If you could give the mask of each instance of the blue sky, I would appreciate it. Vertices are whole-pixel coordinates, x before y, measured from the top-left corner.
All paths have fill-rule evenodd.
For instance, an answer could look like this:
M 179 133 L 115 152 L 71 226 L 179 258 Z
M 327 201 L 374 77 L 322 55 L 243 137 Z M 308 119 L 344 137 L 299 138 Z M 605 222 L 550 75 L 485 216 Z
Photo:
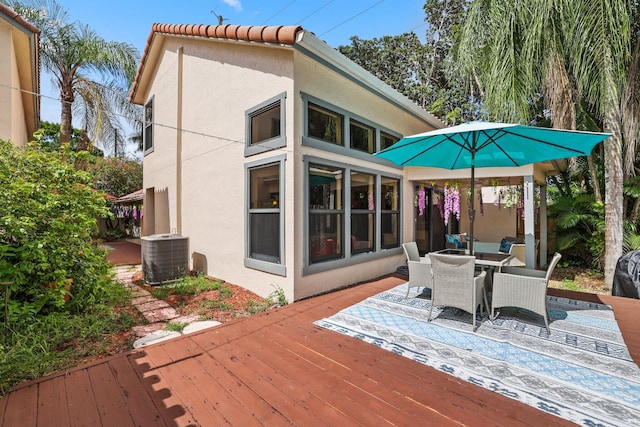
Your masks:
M 179 0 L 57 0 L 68 12 L 72 21 L 78 21 L 91 27 L 104 39 L 129 43 L 143 51 L 153 23 L 182 24 L 218 24 L 218 16 L 223 16 L 223 24 L 254 25 L 301 25 L 333 47 L 350 44 L 350 37 L 356 35 L 361 38 L 368 39 L 385 35 L 398 35 L 413 30 L 422 40 L 426 29 L 424 22 L 423 0 Z M 41 87 L 43 95 L 41 116 L 44 121 L 60 122 L 60 102 L 49 98 L 58 98 L 58 93 L 51 87 L 49 75 L 42 75 Z

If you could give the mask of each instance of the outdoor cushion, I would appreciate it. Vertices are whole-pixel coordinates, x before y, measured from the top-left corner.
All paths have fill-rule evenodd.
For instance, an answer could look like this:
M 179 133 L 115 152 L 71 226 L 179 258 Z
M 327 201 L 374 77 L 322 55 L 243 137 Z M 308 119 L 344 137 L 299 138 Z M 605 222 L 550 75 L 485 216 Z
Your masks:
M 451 243 L 456 245 L 456 248 L 463 248 L 463 245 L 460 239 L 460 235 L 458 234 L 447 234 L 446 236 L 448 244 L 449 243 Z

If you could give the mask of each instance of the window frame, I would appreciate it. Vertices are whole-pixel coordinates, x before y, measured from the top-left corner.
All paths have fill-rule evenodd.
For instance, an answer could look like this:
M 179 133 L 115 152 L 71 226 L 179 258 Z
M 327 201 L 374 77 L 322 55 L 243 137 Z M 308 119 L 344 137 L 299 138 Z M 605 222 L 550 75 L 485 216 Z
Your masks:
M 382 208 L 380 199 L 382 178 L 397 180 L 402 185 L 402 175 L 385 172 L 375 169 L 353 165 L 341 162 L 329 160 L 313 156 L 305 155 L 303 159 L 304 170 L 303 181 L 304 190 L 303 199 L 303 260 L 302 275 L 304 276 L 332 270 L 397 255 L 403 253 L 400 244 L 402 239 L 401 234 L 403 223 L 402 213 L 403 211 L 401 189 L 399 189 L 398 199 L 399 212 L 398 231 L 399 235 L 397 247 L 389 248 L 382 248 L 381 208 Z M 370 212 L 374 214 L 375 232 L 374 237 L 374 250 L 369 252 L 353 253 L 351 245 L 351 225 L 352 211 L 359 212 L 351 208 L 351 202 L 343 203 L 342 216 L 343 243 L 342 258 L 310 263 L 310 215 L 313 211 L 310 207 L 310 191 L 309 172 L 311 164 L 339 168 L 344 170 L 344 187 L 345 197 L 351 197 L 351 172 L 374 175 L 375 179 L 374 211 Z
M 279 94 L 264 101 L 245 111 L 245 144 L 244 155 L 246 157 L 266 152 L 272 150 L 287 146 L 286 135 L 286 91 Z M 255 143 L 251 144 L 252 126 L 252 118 L 270 109 L 277 104 L 279 104 L 280 110 L 280 135 Z
M 303 92 L 301 93 L 303 112 L 303 133 L 301 142 L 303 146 L 315 148 L 325 151 L 364 160 L 398 169 L 402 169 L 402 167 L 385 159 L 375 156 L 371 153 L 366 152 L 358 149 L 351 148 L 350 126 L 351 120 L 357 123 L 374 129 L 374 153 L 380 151 L 381 133 L 401 139 L 402 135 L 363 117 L 344 109 Z M 342 116 L 343 120 L 343 130 L 342 128 L 343 142 L 341 145 L 310 136 L 308 127 L 309 121 L 308 113 L 309 103 L 313 104 L 321 108 Z
M 146 156 L 154 151 L 154 137 L 155 109 L 155 96 L 153 96 L 144 104 L 143 111 L 143 156 Z M 150 107 L 151 113 L 151 123 L 147 122 L 147 111 Z M 148 133 L 152 134 L 151 135 L 150 142 L 148 137 Z
M 287 273 L 286 269 L 285 230 L 285 168 L 286 156 L 285 154 L 244 164 L 245 170 L 245 243 L 244 266 L 253 269 L 285 277 Z M 279 214 L 279 225 L 280 229 L 279 244 L 279 251 L 280 263 L 276 263 L 258 259 L 251 257 L 251 213 L 275 213 L 276 210 Z M 257 169 L 268 167 L 274 165 L 279 165 L 279 199 L 277 208 L 251 208 L 251 171 Z
M 397 136 L 384 130 L 380 130 L 380 134 L 379 132 L 380 138 L 379 144 L 378 146 L 380 150 L 384 149 L 389 147 L 382 147 L 383 139 L 386 137 L 397 140 L 392 144 L 392 145 L 398 142 L 401 138 L 400 136 Z
M 370 125 L 362 123 L 354 118 L 350 118 L 349 123 L 349 147 L 353 150 L 355 150 L 370 154 L 380 151 L 376 149 L 380 146 L 379 145 L 376 140 L 376 128 Z M 352 137 L 353 131 L 354 133 L 354 128 L 358 128 L 362 130 L 368 131 L 369 135 L 371 139 L 370 143 L 371 147 L 366 150 L 355 147 Z

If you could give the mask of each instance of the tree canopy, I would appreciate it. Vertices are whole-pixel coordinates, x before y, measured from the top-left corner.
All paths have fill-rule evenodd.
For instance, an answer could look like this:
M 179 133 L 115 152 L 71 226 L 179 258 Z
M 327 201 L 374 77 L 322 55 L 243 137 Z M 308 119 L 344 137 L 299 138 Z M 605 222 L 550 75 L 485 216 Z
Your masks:
M 126 94 L 135 76 L 140 56 L 136 48 L 131 44 L 105 40 L 87 25 L 77 22 L 71 22 L 67 11 L 54 0 L 0 0 L 41 30 L 40 39 L 40 54 L 42 65 L 53 77 L 53 83 L 59 89 L 61 104 L 61 122 L 60 141 L 64 144 L 69 143 L 71 139 L 73 116 L 79 117 L 80 127 L 87 133 L 88 139 L 80 140 L 80 149 L 86 149 L 90 141 L 98 141 L 104 148 L 125 146 L 125 134 L 119 118 L 123 116 L 133 123 L 140 118 L 139 108 L 129 103 Z

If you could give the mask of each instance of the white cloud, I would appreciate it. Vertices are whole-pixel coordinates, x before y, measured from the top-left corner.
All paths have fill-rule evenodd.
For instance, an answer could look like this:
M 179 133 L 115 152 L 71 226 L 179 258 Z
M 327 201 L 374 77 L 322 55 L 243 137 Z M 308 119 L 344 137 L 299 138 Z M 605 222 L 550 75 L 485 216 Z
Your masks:
M 243 9 L 241 4 L 239 0 L 222 0 L 224 3 L 231 7 L 232 7 L 238 11 L 242 11 Z

